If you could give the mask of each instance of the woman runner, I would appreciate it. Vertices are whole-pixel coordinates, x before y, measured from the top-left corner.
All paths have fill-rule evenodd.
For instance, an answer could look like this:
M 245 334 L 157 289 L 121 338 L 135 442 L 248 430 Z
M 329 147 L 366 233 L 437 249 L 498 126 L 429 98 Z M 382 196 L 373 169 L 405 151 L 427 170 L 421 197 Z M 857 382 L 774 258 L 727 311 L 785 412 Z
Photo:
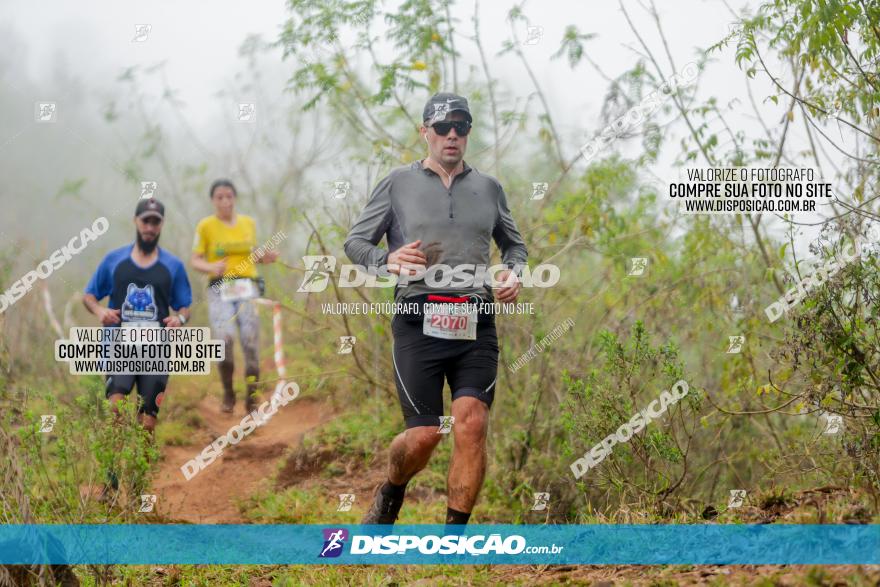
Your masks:
M 208 302 L 209 316 L 213 336 L 223 338 L 226 342 L 225 360 L 218 364 L 224 391 L 222 411 L 232 413 L 236 400 L 233 385 L 234 361 L 233 344 L 237 327 L 245 359 L 246 396 L 244 412 L 249 413 L 255 406 L 255 397 L 259 380 L 259 324 L 255 304 L 250 301 L 261 295 L 261 285 L 255 263 L 273 263 L 278 257 L 278 251 L 257 249 L 255 222 L 253 218 L 235 211 L 236 189 L 230 180 L 220 179 L 211 184 L 210 197 L 216 213 L 203 219 L 196 226 L 191 263 L 195 269 L 209 276 Z

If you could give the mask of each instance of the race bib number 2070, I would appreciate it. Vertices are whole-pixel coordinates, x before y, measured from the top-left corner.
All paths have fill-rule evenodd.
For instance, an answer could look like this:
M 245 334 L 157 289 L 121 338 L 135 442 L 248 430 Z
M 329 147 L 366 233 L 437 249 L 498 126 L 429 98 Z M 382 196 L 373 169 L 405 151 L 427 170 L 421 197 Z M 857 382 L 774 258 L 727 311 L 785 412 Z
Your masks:
M 473 306 L 453 304 L 438 304 L 426 306 L 423 322 L 423 333 L 432 337 L 455 340 L 476 340 L 477 317 L 476 310 Z

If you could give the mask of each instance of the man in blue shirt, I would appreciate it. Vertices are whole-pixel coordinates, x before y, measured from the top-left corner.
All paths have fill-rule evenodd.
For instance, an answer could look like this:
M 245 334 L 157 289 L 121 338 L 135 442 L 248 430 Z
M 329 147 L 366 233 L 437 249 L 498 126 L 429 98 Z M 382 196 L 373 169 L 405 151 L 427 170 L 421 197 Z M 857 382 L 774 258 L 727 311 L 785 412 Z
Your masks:
M 164 207 L 158 200 L 151 198 L 139 200 L 135 213 L 136 241 L 107 253 L 86 287 L 83 302 L 87 309 L 97 316 L 104 327 L 181 327 L 188 321 L 192 299 L 191 287 L 183 264 L 177 257 L 157 247 L 164 219 Z M 169 374 L 119 374 L 111 373 L 107 375 L 106 396 L 113 405 L 127 396 L 136 384 L 141 401 L 138 409 L 140 423 L 152 433 L 156 425 L 158 411 L 163 399 Z M 98 302 L 109 296 L 107 308 Z

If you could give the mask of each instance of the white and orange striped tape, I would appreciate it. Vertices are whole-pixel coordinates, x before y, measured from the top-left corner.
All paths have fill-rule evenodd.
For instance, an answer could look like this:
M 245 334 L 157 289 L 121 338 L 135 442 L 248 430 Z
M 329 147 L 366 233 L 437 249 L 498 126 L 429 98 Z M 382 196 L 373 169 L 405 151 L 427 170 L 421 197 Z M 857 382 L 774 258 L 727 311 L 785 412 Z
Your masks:
M 282 320 L 281 315 L 281 303 L 265 298 L 256 298 L 251 301 L 261 305 L 272 306 L 273 314 L 274 363 L 279 377 L 272 398 L 280 397 L 280 391 L 286 383 L 286 370 L 283 349 Z

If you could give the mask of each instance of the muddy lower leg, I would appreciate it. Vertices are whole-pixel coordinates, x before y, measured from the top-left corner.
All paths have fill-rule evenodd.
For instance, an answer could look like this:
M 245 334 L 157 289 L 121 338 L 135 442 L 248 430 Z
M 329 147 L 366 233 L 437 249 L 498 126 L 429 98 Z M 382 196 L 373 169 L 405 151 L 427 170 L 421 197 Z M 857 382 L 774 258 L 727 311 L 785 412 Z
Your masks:
M 393 524 L 396 520 L 404 500 L 406 485 L 415 474 L 425 467 L 436 445 L 443 436 L 437 434 L 437 426 L 411 428 L 398 435 L 391 443 L 388 474 L 388 480 L 378 489 L 372 505 L 362 520 L 362 524 Z
M 145 414 L 139 414 L 138 419 L 139 423 L 152 435 L 154 435 L 155 429 L 157 422 L 157 417 Z
M 452 411 L 455 421 L 453 428 L 454 442 L 453 452 L 448 474 L 447 486 L 448 490 L 448 507 L 461 512 L 468 513 L 472 511 L 484 479 L 487 459 L 486 442 L 488 422 L 488 408 L 483 402 L 472 397 L 460 397 L 453 402 Z
M 404 432 L 397 435 L 391 443 L 389 461 L 389 471 L 388 478 L 390 482 L 396 485 L 405 485 L 412 477 L 426 466 L 434 449 L 443 436 L 437 433 L 437 426 L 423 426 L 408 429 Z
M 113 393 L 108 396 L 108 400 L 110 404 L 112 410 L 118 419 L 120 415 L 118 404 L 119 402 L 124 400 L 126 396 L 120 393 Z

